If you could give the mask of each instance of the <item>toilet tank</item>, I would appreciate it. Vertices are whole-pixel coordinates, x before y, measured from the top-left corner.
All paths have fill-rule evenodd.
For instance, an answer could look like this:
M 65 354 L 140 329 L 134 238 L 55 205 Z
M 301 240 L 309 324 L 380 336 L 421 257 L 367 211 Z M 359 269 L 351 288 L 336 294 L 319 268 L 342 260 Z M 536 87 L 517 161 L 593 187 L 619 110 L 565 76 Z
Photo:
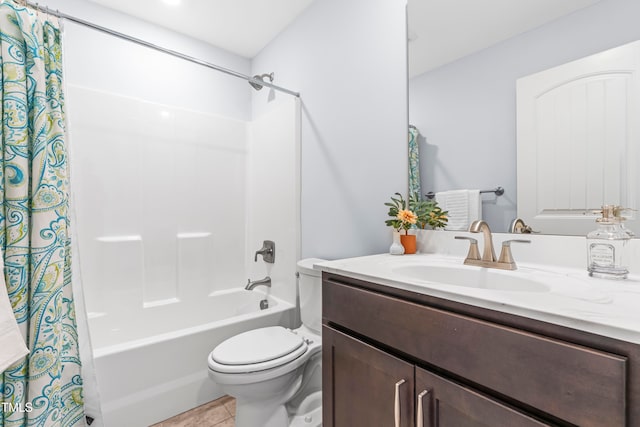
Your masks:
M 297 263 L 299 294 L 301 319 L 304 326 L 319 334 L 321 333 L 321 326 L 322 308 L 321 304 L 322 298 L 322 286 L 321 271 L 313 269 L 313 264 L 322 262 L 326 260 L 315 258 L 302 259 Z

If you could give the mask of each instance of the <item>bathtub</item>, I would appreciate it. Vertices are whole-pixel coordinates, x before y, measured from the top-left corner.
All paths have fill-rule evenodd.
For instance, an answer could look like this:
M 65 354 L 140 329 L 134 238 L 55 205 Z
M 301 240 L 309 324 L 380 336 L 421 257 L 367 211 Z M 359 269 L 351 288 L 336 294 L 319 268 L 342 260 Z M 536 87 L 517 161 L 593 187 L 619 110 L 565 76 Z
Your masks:
M 124 315 L 112 316 L 96 313 L 90 314 L 89 320 L 98 388 L 105 427 L 145 427 L 163 420 L 222 396 L 220 388 L 208 378 L 207 356 L 216 345 L 231 336 L 255 328 L 277 325 L 292 327 L 295 317 L 294 306 L 282 300 L 266 295 L 259 290 L 249 291 L 238 288 L 215 293 L 189 308 L 189 313 L 180 313 L 180 304 L 167 303 L 147 308 L 136 318 L 128 318 Z M 261 311 L 259 301 L 268 298 L 269 307 Z

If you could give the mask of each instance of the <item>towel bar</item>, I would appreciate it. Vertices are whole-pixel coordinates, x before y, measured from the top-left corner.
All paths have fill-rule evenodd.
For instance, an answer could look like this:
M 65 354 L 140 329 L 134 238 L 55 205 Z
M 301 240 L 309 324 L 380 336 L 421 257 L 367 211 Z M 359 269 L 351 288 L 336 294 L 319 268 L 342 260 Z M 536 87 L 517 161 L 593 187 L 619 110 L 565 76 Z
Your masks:
M 500 196 L 504 194 L 504 188 L 499 186 L 494 189 L 488 190 L 481 190 L 480 193 L 493 193 L 497 196 Z M 435 193 L 432 191 L 429 192 L 424 195 L 430 200 L 435 198 Z

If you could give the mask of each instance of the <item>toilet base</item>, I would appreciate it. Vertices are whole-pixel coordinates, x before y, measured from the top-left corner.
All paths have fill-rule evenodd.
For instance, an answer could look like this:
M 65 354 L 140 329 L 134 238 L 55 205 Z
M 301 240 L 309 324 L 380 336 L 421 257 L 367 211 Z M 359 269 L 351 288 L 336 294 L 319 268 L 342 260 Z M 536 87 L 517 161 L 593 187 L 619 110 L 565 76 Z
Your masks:
M 281 427 L 288 426 L 289 422 L 289 417 L 284 404 L 277 405 L 273 406 L 257 405 L 253 402 L 241 402 L 236 400 L 236 412 L 235 427 L 253 427 L 257 426 L 272 427 Z
M 279 387 L 268 386 L 263 388 L 258 385 L 250 388 L 251 392 L 247 394 L 236 393 L 236 414 L 235 427 L 322 427 L 322 403 L 321 380 L 318 376 L 321 364 L 320 353 L 311 359 L 313 363 L 306 365 L 305 373 L 311 377 L 307 377 L 298 372 L 290 376 L 279 378 Z M 274 389 L 278 389 L 277 397 L 269 399 L 264 399 L 265 394 L 274 392 Z M 246 388 L 242 387 L 232 391 L 250 391 Z M 293 398 L 296 394 L 299 398 Z
M 302 381 L 302 366 L 285 375 L 260 383 L 256 383 L 249 387 L 245 386 L 229 386 L 223 387 L 230 395 L 236 397 L 236 414 L 235 427 L 284 427 L 288 426 L 289 414 L 285 405 L 300 389 Z M 275 397 L 269 398 L 263 397 L 270 395 Z
M 288 427 L 322 427 L 322 392 L 318 391 L 306 397 L 302 403 L 297 409 L 297 413 L 293 414 L 289 421 Z
M 319 391 L 308 396 L 298 408 L 296 413 L 292 414 L 289 413 L 285 404 L 277 405 L 274 406 L 264 401 L 259 405 L 254 402 L 248 402 L 236 401 L 236 414 L 235 427 L 242 427 L 322 427 L 322 393 Z

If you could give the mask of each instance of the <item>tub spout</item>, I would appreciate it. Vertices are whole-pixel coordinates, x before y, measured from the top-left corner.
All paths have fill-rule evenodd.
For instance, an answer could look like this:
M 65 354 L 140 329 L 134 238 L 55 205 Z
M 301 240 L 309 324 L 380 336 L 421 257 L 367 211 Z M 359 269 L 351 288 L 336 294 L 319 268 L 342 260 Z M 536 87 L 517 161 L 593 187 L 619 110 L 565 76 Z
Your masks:
M 245 287 L 246 290 L 253 290 L 256 286 L 263 285 L 269 287 L 271 287 L 271 278 L 268 276 L 264 278 L 259 280 L 253 281 L 252 282 L 249 278 Z

